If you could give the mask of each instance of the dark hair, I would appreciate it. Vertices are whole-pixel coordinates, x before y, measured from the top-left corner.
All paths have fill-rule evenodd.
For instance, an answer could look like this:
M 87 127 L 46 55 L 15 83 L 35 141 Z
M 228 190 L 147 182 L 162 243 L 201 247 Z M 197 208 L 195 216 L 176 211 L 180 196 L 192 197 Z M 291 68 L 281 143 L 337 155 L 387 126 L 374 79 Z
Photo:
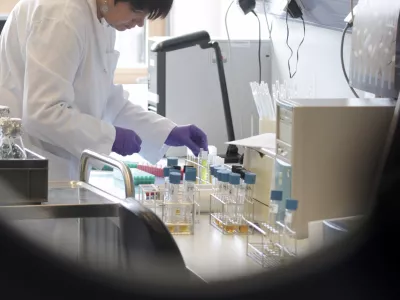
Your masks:
M 174 0 L 115 0 L 115 4 L 119 2 L 125 2 L 129 3 L 132 7 L 132 9 L 137 10 L 147 11 L 149 14 L 148 19 L 151 20 L 155 20 L 160 18 L 163 19 L 168 15 L 172 7 L 173 1 Z

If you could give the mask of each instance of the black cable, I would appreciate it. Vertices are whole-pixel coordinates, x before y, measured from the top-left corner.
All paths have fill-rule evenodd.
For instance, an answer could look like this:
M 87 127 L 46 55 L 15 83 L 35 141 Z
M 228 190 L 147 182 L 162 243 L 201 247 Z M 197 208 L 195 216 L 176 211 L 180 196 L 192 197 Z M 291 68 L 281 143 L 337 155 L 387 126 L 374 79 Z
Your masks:
M 261 27 L 261 23 L 260 19 L 255 11 L 253 9 L 252 13 L 254 14 L 258 21 L 259 27 L 259 36 L 258 47 L 259 45 L 258 51 L 259 69 L 259 84 L 261 84 L 262 78 L 262 65 L 261 52 L 262 34 Z
M 299 58 L 299 52 L 301 47 L 305 40 L 306 32 L 305 21 L 303 17 L 304 16 L 300 16 L 301 20 L 302 18 L 303 25 L 304 35 L 302 40 L 298 48 L 297 53 L 296 71 L 292 74 L 291 70 L 290 61 L 293 55 L 293 51 L 289 44 L 289 34 L 290 36 L 289 30 L 289 26 L 288 21 L 289 11 L 287 10 L 286 16 L 287 34 L 287 42 L 286 40 L 287 45 L 291 52 L 288 62 L 289 75 L 291 79 L 296 75 L 298 66 Z
M 356 97 L 359 98 L 359 96 L 352 86 L 350 85 L 350 81 L 347 73 L 345 68 L 344 59 L 344 43 L 346 34 L 348 30 L 352 25 L 349 23 L 348 22 L 343 32 L 341 43 L 341 59 L 342 69 L 346 80 L 351 90 Z

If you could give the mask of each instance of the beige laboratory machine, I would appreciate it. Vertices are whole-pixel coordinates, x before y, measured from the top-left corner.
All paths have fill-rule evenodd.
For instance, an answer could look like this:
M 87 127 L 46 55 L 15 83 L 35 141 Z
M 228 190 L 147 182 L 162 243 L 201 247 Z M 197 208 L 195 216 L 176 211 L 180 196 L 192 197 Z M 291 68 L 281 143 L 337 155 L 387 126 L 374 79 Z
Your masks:
M 371 187 L 376 173 L 377 164 L 383 149 L 395 108 L 395 102 L 388 99 L 301 99 L 278 103 L 277 114 L 277 140 L 275 170 L 275 189 L 283 191 L 284 199 L 280 209 L 284 211 L 286 199 L 295 199 L 299 201 L 298 211 L 295 217 L 293 226 L 299 239 L 308 238 L 307 226 L 310 221 L 321 220 L 358 215 L 363 213 L 370 207 L 368 201 Z

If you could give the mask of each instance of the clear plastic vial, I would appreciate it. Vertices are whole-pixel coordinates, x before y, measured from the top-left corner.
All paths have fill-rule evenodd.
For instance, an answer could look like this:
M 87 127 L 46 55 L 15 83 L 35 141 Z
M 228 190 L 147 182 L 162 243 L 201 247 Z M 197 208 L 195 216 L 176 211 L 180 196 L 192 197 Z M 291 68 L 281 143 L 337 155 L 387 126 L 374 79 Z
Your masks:
M 0 126 L 2 134 L 1 138 L 0 157 L 3 159 L 26 159 L 27 155 L 25 149 L 22 139 L 22 123 L 21 119 L 15 118 L 0 118 Z
M 244 178 L 244 184 L 242 185 L 244 190 L 244 197 L 245 207 L 244 216 L 245 220 L 252 222 L 254 218 L 253 203 L 253 196 L 256 180 L 256 174 L 248 172 L 246 172 Z
M 241 222 L 244 210 L 244 201 L 242 204 L 239 198 L 240 184 L 240 175 L 235 173 L 231 173 L 229 176 L 229 195 L 226 202 L 229 209 L 228 214 L 229 212 L 229 218 L 232 222 L 241 224 Z
M 219 191 L 219 176 L 218 172 L 223 169 L 219 166 L 215 166 L 213 170 L 213 191 L 215 195 L 218 195 Z
M 286 207 L 284 221 L 283 245 L 284 251 L 284 256 L 290 257 L 294 257 L 297 253 L 297 249 L 296 232 L 294 231 L 292 226 L 295 215 L 298 208 L 298 201 L 293 199 L 288 199 L 286 202 Z
M 194 168 L 187 168 L 186 170 L 184 184 L 184 196 L 183 198 L 185 203 L 187 203 L 194 204 L 195 200 L 195 185 L 197 174 L 196 169 Z
M 200 172 L 201 184 L 205 184 L 209 182 L 208 175 L 208 151 L 206 151 L 203 149 L 201 149 L 200 152 L 199 158 Z
M 164 177 L 164 201 L 168 201 L 169 181 L 170 170 L 172 170 L 168 167 L 166 167 L 163 169 Z
M 244 182 L 246 186 L 245 188 L 246 190 L 245 195 L 246 193 L 246 198 L 248 201 L 252 201 L 253 197 L 254 189 L 256 182 L 256 174 L 248 172 L 248 173 L 245 174 Z
M 218 172 L 219 176 L 218 180 L 219 184 L 219 196 L 220 200 L 226 202 L 228 194 L 229 194 L 229 176 L 231 172 L 226 170 L 222 170 Z
M 266 250 L 270 253 L 275 255 L 279 255 L 280 251 L 279 242 L 280 244 L 281 227 L 277 223 L 279 211 L 280 204 L 282 203 L 283 197 L 283 192 L 281 191 L 272 190 L 270 196 L 269 213 L 266 228 L 268 236 L 267 237 L 268 241 Z
M 171 231 L 174 225 L 181 221 L 182 214 L 181 212 L 181 208 L 179 204 L 179 189 L 181 174 L 174 172 L 170 172 L 169 179 L 168 201 L 166 201 L 166 222 Z

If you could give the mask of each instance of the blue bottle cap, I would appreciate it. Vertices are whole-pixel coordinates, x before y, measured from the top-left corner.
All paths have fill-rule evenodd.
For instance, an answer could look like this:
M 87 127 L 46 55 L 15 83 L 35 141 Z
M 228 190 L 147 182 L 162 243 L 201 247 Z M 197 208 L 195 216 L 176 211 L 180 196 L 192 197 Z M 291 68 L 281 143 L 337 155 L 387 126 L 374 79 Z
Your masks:
M 218 173 L 220 177 L 219 176 L 219 181 L 226 183 L 230 182 L 229 181 L 229 176 L 231 172 L 230 172 L 226 170 L 220 170 L 222 171 L 218 171 Z
M 248 173 L 245 174 L 245 179 L 244 179 L 246 184 L 255 184 L 256 182 L 256 174 L 248 172 Z
M 219 180 L 218 172 L 224 169 L 221 168 L 221 166 L 216 166 L 215 168 L 214 166 L 214 171 L 213 176 L 217 178 Z
M 298 208 L 298 201 L 293 199 L 287 199 L 286 204 L 286 209 L 289 210 L 296 211 Z
M 178 164 L 178 158 L 176 157 L 171 157 L 167 158 L 167 166 L 170 167 L 177 166 Z
M 186 171 L 185 176 L 185 180 L 187 181 L 194 182 L 196 181 L 196 177 L 197 173 L 195 168 L 187 168 Z
M 169 167 L 165 167 L 163 170 L 164 174 L 164 177 L 168 177 L 170 173 L 170 168 Z
M 181 180 L 181 174 L 176 172 L 171 172 L 169 175 L 170 183 L 173 184 L 180 184 Z
M 275 201 L 282 201 L 283 199 L 283 193 L 282 191 L 272 190 L 271 193 L 270 200 Z
M 238 185 L 240 184 L 240 180 L 241 180 L 240 174 L 235 173 L 231 173 L 229 176 L 229 183 L 233 185 Z

